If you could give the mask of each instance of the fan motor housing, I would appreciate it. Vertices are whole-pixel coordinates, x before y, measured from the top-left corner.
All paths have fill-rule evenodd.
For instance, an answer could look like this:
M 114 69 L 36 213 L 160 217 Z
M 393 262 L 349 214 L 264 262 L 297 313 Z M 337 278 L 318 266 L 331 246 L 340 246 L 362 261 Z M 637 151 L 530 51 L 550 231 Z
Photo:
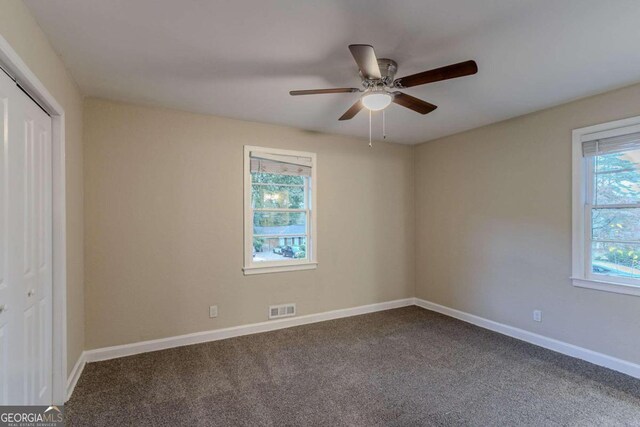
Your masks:
M 395 77 L 397 70 L 397 63 L 393 60 L 386 58 L 379 58 L 377 61 L 382 76 L 382 80 L 386 85 L 390 85 L 393 81 Z

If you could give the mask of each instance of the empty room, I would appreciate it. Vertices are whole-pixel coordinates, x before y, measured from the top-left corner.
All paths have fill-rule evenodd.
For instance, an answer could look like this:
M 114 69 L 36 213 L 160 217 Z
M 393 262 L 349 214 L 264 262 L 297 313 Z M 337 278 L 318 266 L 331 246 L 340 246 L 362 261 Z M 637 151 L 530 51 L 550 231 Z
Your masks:
M 0 0 L 0 426 L 640 426 L 640 2 L 631 0 Z

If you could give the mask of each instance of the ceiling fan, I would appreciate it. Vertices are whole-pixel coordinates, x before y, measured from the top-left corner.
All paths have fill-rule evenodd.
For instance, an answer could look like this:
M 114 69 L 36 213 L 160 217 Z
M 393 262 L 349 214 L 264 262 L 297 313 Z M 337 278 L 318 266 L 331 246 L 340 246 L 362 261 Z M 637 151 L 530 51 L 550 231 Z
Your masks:
M 389 106 L 392 102 L 424 115 L 435 110 L 437 106 L 396 90 L 474 74 L 478 71 L 477 64 L 472 60 L 450 65 L 395 79 L 395 75 L 397 71 L 397 63 L 390 59 L 383 58 L 377 59 L 372 45 L 352 44 L 349 48 L 359 68 L 363 89 L 355 88 L 344 88 L 301 90 L 290 91 L 290 95 L 296 96 L 301 95 L 347 93 L 359 92 L 363 93 L 359 100 L 354 104 L 341 116 L 339 120 L 348 120 L 353 118 L 361 109 L 366 108 L 372 111 L 382 110 Z

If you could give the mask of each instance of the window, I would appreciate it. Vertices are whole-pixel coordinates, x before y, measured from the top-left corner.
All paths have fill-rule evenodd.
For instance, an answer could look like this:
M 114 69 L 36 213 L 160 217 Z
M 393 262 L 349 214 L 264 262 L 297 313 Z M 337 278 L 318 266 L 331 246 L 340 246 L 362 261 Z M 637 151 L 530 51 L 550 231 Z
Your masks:
M 611 123 L 575 130 L 573 134 L 573 175 L 574 179 L 573 212 L 573 283 L 578 286 L 640 296 L 640 117 Z
M 317 263 L 316 258 L 316 157 L 313 153 L 245 146 L 244 154 L 245 176 L 245 205 L 244 214 L 245 218 L 244 267 L 245 274 L 267 273 L 316 268 Z

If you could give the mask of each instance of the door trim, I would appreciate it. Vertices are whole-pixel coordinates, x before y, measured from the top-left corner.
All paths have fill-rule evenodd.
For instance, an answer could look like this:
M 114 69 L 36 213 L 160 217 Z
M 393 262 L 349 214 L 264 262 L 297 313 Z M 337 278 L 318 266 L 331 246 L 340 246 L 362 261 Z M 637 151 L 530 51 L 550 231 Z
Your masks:
M 10 45 L 5 38 L 0 35 L 0 63 L 29 93 L 51 117 L 52 123 L 52 262 L 52 304 L 53 320 L 52 343 L 53 356 L 52 365 L 52 388 L 53 404 L 64 405 L 66 395 L 67 369 L 66 285 L 66 204 L 65 169 L 65 111 L 43 84 L 29 68 Z

